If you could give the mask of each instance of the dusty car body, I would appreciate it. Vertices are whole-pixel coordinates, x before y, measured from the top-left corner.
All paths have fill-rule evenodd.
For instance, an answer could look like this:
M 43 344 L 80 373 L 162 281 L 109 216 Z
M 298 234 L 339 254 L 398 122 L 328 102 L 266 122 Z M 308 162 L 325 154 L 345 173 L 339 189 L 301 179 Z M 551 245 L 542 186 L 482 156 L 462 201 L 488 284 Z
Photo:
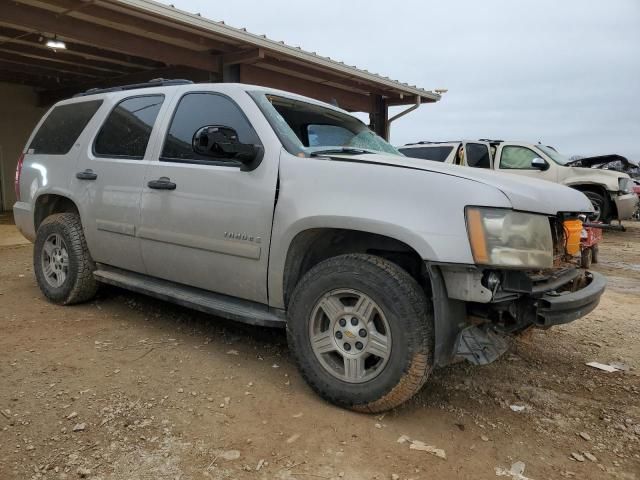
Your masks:
M 593 220 L 611 221 L 615 219 L 622 220 L 631 218 L 637 207 L 638 199 L 632 190 L 633 184 L 628 174 L 616 171 L 578 166 L 552 148 L 541 144 L 496 140 L 483 140 L 479 141 L 435 142 L 421 142 L 400 147 L 400 151 L 407 156 L 416 157 L 435 156 L 428 151 L 442 151 L 445 147 L 448 152 L 442 161 L 446 163 L 494 170 L 498 172 L 515 174 L 562 184 L 583 192 L 593 204 L 595 211 Z M 490 155 L 488 161 L 486 154 L 487 149 Z M 476 158 L 484 158 L 477 162 Z
M 282 91 L 241 84 L 195 84 L 165 81 L 88 93 L 57 103 L 43 118 L 28 141 L 16 173 L 15 225 L 34 243 L 34 272 L 42 293 L 53 302 L 65 305 L 92 299 L 99 283 L 113 284 L 216 315 L 256 325 L 286 327 L 290 348 L 305 379 L 318 394 L 338 405 L 361 411 L 382 411 L 403 403 L 421 388 L 432 369 L 464 358 L 478 365 L 495 361 L 506 349 L 506 336 L 534 327 L 546 328 L 578 319 L 596 308 L 607 283 L 602 275 L 577 268 L 577 258 L 568 251 L 565 225 L 594 210 L 584 195 L 561 185 L 404 157 L 356 118 L 333 106 Z

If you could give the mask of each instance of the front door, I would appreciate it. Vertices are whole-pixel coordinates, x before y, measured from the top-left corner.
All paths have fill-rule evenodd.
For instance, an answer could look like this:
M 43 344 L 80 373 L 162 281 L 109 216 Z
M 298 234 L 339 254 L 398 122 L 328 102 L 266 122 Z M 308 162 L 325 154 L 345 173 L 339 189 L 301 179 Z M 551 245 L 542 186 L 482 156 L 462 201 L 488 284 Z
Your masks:
M 145 153 L 155 122 L 164 100 L 164 94 L 131 96 L 118 102 L 110 112 L 87 152 L 81 155 L 73 183 L 78 196 L 87 243 L 93 259 L 98 262 L 138 272 L 145 272 L 140 249 L 139 240 L 136 235 L 140 217 L 140 203 L 146 168 Z
M 231 98 L 220 94 L 203 92 L 189 92 L 178 100 L 175 112 L 167 128 L 167 134 L 157 160 L 148 166 L 142 198 L 142 215 L 139 233 L 144 261 L 148 273 L 153 276 L 229 295 L 263 303 L 267 302 L 267 267 L 278 170 L 279 149 L 266 146 L 263 161 L 254 171 L 241 171 L 239 162 L 232 160 L 218 160 L 198 155 L 191 146 L 194 133 L 203 127 L 215 125 L 231 128 L 237 132 L 239 141 L 243 143 L 261 144 L 260 138 L 242 111 Z
M 528 147 L 519 145 L 500 145 L 496 154 L 494 168 L 498 171 L 522 175 L 549 181 L 557 182 L 557 171 L 554 164 L 543 158 L 541 154 Z M 532 163 L 534 159 L 542 159 L 546 162 L 547 166 L 545 170 L 533 167 Z

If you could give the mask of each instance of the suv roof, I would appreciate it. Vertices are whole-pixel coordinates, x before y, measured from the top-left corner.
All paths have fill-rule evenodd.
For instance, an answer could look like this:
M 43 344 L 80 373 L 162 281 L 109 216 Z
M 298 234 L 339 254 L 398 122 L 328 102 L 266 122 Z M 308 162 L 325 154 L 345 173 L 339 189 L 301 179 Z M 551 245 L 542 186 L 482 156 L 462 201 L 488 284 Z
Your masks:
M 398 148 L 410 147 L 427 146 L 452 145 L 463 143 L 474 143 L 483 142 L 487 143 L 490 141 L 483 139 L 477 140 L 459 139 L 461 140 L 441 141 L 423 141 L 408 143 L 403 146 Z
M 274 88 L 251 84 L 227 82 L 211 82 L 195 83 L 189 80 L 179 79 L 165 79 L 159 78 L 144 83 L 124 85 L 106 88 L 97 88 L 88 90 L 57 102 L 55 106 L 85 101 L 87 97 L 95 96 L 98 98 L 110 96 L 114 96 L 118 98 L 125 98 L 128 93 L 138 90 L 156 88 L 160 92 L 164 89 L 179 89 L 183 91 L 199 90 L 200 89 L 207 90 L 211 88 L 218 91 L 227 92 L 240 90 L 248 92 L 257 91 L 270 95 L 291 99 L 320 106 L 353 116 L 353 114 L 335 105 L 313 98 Z
M 83 92 L 74 95 L 74 97 L 79 97 L 96 94 L 138 89 L 157 87 L 178 85 L 193 84 L 192 81 L 184 79 L 169 79 L 157 78 L 143 83 L 129 84 L 125 85 L 103 88 L 92 88 Z
M 459 143 L 463 140 L 455 140 L 451 141 L 423 141 L 408 143 L 403 146 L 410 146 L 429 145 L 435 145 L 450 144 Z

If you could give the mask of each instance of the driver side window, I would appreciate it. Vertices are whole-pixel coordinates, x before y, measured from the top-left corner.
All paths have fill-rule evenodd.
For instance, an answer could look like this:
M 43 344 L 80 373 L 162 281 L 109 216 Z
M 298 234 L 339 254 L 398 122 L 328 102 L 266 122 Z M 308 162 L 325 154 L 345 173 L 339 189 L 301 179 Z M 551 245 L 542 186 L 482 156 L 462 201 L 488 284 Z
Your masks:
M 166 137 L 160 160 L 165 161 L 196 163 L 222 163 L 230 165 L 239 165 L 239 161 L 233 160 L 213 159 L 209 157 L 202 156 L 194 152 L 192 143 L 195 132 L 205 126 L 223 126 L 236 130 L 240 143 L 255 144 L 260 144 L 258 136 L 242 111 L 232 100 L 222 95 L 213 93 L 187 93 L 180 99 Z
M 532 160 L 541 156 L 527 147 L 515 146 L 506 146 L 502 148 L 500 163 L 500 169 L 534 169 L 532 166 Z

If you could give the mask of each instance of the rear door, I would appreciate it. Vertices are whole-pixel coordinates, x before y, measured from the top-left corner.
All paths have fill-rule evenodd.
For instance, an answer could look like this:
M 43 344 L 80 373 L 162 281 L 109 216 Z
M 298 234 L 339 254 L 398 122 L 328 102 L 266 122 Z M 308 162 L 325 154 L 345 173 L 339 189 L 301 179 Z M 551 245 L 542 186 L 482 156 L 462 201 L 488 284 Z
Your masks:
M 221 93 L 190 91 L 174 101 L 177 105 L 172 116 L 167 115 L 165 134 L 158 144 L 157 161 L 149 163 L 142 198 L 142 218 L 139 232 L 144 262 L 150 275 L 168 280 L 262 303 L 267 303 L 267 266 L 278 171 L 280 148 L 262 142 L 255 129 L 235 100 Z M 193 134 L 202 127 L 215 125 L 234 129 L 241 143 L 262 144 L 265 148 L 263 161 L 254 171 L 241 171 L 239 162 L 199 156 L 192 148 Z M 237 101 L 246 101 L 257 111 L 255 104 L 248 97 Z
M 465 142 L 464 147 L 465 154 L 464 155 L 464 165 L 467 166 L 477 168 L 492 169 L 492 161 L 489 148 L 489 145 L 476 142 Z
M 82 220 L 89 249 L 95 261 L 137 272 L 145 272 L 137 234 L 140 218 L 140 203 L 147 161 L 146 154 L 149 140 L 165 99 L 163 93 L 146 93 L 127 96 L 111 102 L 106 107 L 109 111 L 93 139 L 81 155 L 73 183 L 80 204 Z

